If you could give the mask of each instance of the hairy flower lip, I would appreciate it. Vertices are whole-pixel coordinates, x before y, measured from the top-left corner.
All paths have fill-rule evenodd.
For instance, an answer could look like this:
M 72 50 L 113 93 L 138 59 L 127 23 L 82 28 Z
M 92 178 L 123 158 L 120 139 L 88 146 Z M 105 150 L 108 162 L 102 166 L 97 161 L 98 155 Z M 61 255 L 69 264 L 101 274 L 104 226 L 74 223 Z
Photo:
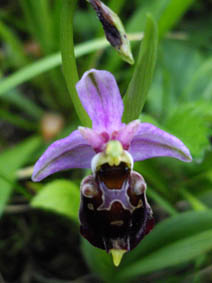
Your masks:
M 81 233 L 90 243 L 99 248 L 104 249 L 108 252 L 112 250 L 122 250 L 129 251 L 135 248 L 141 240 L 152 228 L 154 224 L 152 216 L 152 211 L 146 197 L 146 185 L 137 195 L 134 189 L 135 183 L 139 181 L 143 185 L 144 180 L 142 176 L 136 172 L 132 171 L 124 177 L 126 178 L 121 187 L 121 190 L 116 188 L 108 190 L 104 177 L 99 172 L 97 176 L 93 176 L 85 177 L 81 185 L 81 201 L 79 217 L 80 215 L 80 229 Z M 86 197 L 83 192 L 85 187 L 90 184 L 93 185 L 97 190 L 97 194 L 92 198 Z M 121 165 L 120 170 L 125 169 Z

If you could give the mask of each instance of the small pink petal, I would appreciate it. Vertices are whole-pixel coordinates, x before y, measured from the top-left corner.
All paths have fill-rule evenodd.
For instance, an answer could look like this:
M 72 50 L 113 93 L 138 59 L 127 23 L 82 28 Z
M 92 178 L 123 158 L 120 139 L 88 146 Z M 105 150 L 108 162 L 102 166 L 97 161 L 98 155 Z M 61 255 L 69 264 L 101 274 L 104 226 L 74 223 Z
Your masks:
M 118 132 L 117 138 L 122 144 L 125 150 L 127 150 L 128 149 L 131 142 L 138 130 L 140 125 L 140 121 L 139 120 L 135 120 L 122 127 Z
M 94 150 L 98 152 L 101 151 L 102 148 L 105 142 L 107 142 L 109 139 L 109 135 L 106 133 L 105 132 L 101 134 L 98 133 L 94 130 L 89 128 L 83 127 L 78 127 L 78 129 L 82 136 Z

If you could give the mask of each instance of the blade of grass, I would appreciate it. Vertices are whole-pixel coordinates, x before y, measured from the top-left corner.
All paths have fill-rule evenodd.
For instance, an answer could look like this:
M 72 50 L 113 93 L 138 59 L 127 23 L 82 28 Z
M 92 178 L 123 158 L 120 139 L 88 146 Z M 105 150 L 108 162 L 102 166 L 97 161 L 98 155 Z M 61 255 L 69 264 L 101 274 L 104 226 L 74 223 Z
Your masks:
M 169 215 L 174 216 L 179 213 L 177 211 L 173 206 L 172 208 L 172 206 L 169 202 L 162 197 L 155 191 L 151 188 L 148 188 L 148 193 L 147 191 L 148 196 L 152 199 L 164 209 Z
M 74 51 L 73 32 L 73 20 L 75 8 L 77 0 L 64 0 L 63 2 L 61 16 L 61 48 L 62 62 L 64 75 L 69 92 L 77 114 L 79 118 L 83 125 L 87 126 L 91 126 L 91 121 L 88 115 L 84 109 L 81 103 L 76 90 L 75 86 L 78 80 L 79 80 Z
M 109 5 L 108 5 L 110 8 L 111 9 L 116 13 L 118 13 L 116 14 L 120 13 L 121 9 L 122 9 L 125 3 L 125 0 L 118 0 L 120 1 L 114 0 L 110 0 Z
M 21 69 L 9 76 L 1 80 L 0 81 L 0 96 L 6 93 L 12 89 L 29 80 L 54 68 L 62 64 L 61 56 L 60 51 L 51 55 L 45 57 Z M 109 46 L 109 43 L 103 38 L 93 40 L 80 44 L 75 47 L 75 54 L 76 58 L 77 58 L 105 47 Z M 134 34 L 128 35 L 129 39 L 134 40 L 141 40 L 143 34 L 141 33 L 139 34 Z
M 47 0 L 36 0 L 38 1 L 30 0 L 20 0 L 21 3 L 23 11 L 29 27 L 31 34 L 37 39 L 45 53 L 50 53 L 53 49 L 53 37 L 52 24 L 51 11 L 49 5 L 49 1 Z
M 1 154 L 0 159 L 0 165 L 1 163 L 0 172 L 0 217 L 2 214 L 5 206 L 8 201 L 14 187 L 13 185 L 15 181 L 15 174 L 16 170 L 22 166 L 29 160 L 30 160 L 32 154 L 39 148 L 41 144 L 41 140 L 40 137 L 35 136 L 28 139 L 12 148 L 5 151 Z M 10 181 L 11 182 L 6 181 L 5 178 Z M 5 177 L 3 179 L 1 175 Z
M 141 112 L 147 97 L 148 91 L 150 87 L 152 80 L 154 70 L 156 61 L 158 38 L 157 26 L 155 22 L 152 17 L 148 14 L 145 31 L 144 38 L 141 44 L 139 55 L 134 71 L 133 76 L 128 87 L 124 100 L 125 110 L 124 109 L 123 120 L 125 122 L 129 122 L 133 120 L 138 118 Z
M 45 57 L 19 70 L 11 75 L 0 81 L 0 95 L 5 93 L 21 84 L 33 78 L 58 66 L 62 63 L 60 51 L 56 53 Z M 101 39 L 100 40 L 96 40 L 91 42 L 87 42 L 86 44 L 82 44 L 76 47 L 76 57 L 78 57 L 88 53 L 104 47 L 108 45 L 108 44 L 105 40 Z
M 12 91 L 7 93 L 6 95 L 2 95 L 1 98 L 2 101 L 4 101 L 8 102 L 13 105 L 19 109 L 23 111 L 30 116 L 37 120 L 39 120 L 43 114 L 44 111 L 36 104 L 31 100 L 24 96 L 23 94 L 16 90 L 12 90 Z
M 15 114 L 10 112 L 3 109 L 0 109 L 0 119 L 7 121 L 12 124 L 19 127 L 29 131 L 32 131 L 36 129 L 37 127 L 38 126 L 34 123 L 23 119 L 19 116 Z
M 207 252 L 212 250 L 212 245 L 211 239 L 212 235 L 212 229 L 202 232 L 200 232 L 196 235 L 189 237 L 187 237 L 179 241 L 174 242 L 169 245 L 165 247 L 161 247 L 158 251 L 154 252 L 148 256 L 143 259 L 137 261 L 133 264 L 129 265 L 126 269 L 121 272 L 119 278 L 131 278 L 139 275 L 148 273 L 165 268 L 181 264 L 190 261 Z
M 13 65 L 19 67 L 27 63 L 28 61 L 28 60 L 25 54 L 22 44 L 19 39 L 13 31 L 1 21 L 0 22 L 0 39 L 1 39 L 9 46 L 12 53 L 12 58 L 11 63 L 12 61 Z
M 184 188 L 180 188 L 180 192 L 183 197 L 189 202 L 194 210 L 199 211 L 203 211 L 208 209 L 206 205 L 201 201 L 189 192 Z
M 40 0 L 36 1 L 32 0 L 21 0 L 23 10 L 25 14 L 27 22 L 29 23 L 30 30 L 32 37 L 36 39 L 41 47 L 43 53 L 47 55 L 56 50 L 58 50 L 58 39 L 53 25 L 54 19 L 54 15 L 52 7 L 49 0 Z M 55 69 L 50 71 L 48 75 L 49 79 L 45 81 L 46 86 L 49 90 L 49 92 L 52 97 L 53 101 L 55 101 L 59 108 L 66 109 L 71 109 L 71 103 L 68 96 L 67 90 L 64 83 L 64 79 L 59 69 Z M 53 94 L 52 88 L 56 92 Z M 56 24 L 59 25 L 59 23 Z

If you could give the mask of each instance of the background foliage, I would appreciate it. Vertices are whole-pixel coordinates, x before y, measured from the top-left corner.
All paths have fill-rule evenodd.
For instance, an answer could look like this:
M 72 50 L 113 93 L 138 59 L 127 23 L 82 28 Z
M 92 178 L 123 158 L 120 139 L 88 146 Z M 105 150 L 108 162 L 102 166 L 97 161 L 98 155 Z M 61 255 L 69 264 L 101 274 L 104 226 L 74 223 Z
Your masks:
M 61 64 L 60 48 L 65 49 L 60 31 L 62 0 L 20 0 L 18 1 L 1 1 L 0 10 L 0 199 L 0 281 L 13 282 L 59 282 L 96 282 L 176 282 L 210 282 L 212 275 L 211 261 L 212 257 L 212 153 L 211 149 L 212 123 L 212 30 L 212 1 L 172 0 L 131 0 L 109 0 L 104 2 L 119 14 L 128 33 L 141 33 L 145 30 L 146 13 L 150 13 L 158 25 L 159 41 L 157 61 L 153 79 L 143 111 L 139 118 L 143 121 L 148 121 L 175 135 L 183 141 L 191 151 L 194 161 L 188 165 L 165 157 L 137 163 L 135 169 L 143 175 L 148 185 L 147 195 L 152 205 L 157 225 L 135 250 L 125 256 L 119 268 L 113 267 L 110 256 L 80 238 L 78 225 L 79 189 L 80 180 L 89 171 L 77 170 L 56 174 L 37 184 L 31 183 L 30 176 L 33 164 L 52 141 L 67 135 L 80 124 L 67 89 Z M 94 12 L 85 1 L 78 1 L 74 18 L 74 31 L 75 51 L 79 76 L 92 67 L 111 71 L 116 77 L 122 94 L 126 93 L 134 68 L 121 60 L 103 38 L 103 32 Z M 140 46 L 139 41 L 132 41 L 132 51 L 137 62 Z M 49 129 L 49 123 L 57 125 L 52 133 Z M 138 72 L 145 72 L 142 63 Z M 63 69 L 67 80 L 67 70 Z

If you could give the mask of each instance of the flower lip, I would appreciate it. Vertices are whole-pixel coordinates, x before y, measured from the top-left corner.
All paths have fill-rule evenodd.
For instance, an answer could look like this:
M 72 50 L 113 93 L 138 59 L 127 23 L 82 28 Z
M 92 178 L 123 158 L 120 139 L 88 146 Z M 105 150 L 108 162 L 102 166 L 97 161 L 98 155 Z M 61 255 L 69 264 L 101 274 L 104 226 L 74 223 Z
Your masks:
M 138 194 L 134 191 L 134 185 L 139 181 L 144 182 L 143 177 L 134 171 L 130 171 L 126 175 L 123 170 L 125 180 L 119 189 L 119 182 L 106 182 L 108 177 L 107 174 L 98 172 L 96 177 L 92 176 L 86 177 L 82 183 L 81 190 L 80 223 L 81 224 L 80 231 L 85 238 L 94 245 L 109 252 L 113 250 L 131 251 L 151 229 L 153 227 L 152 212 L 146 198 L 146 188 Z M 97 195 L 92 198 L 87 197 L 83 194 L 84 188 L 88 184 L 93 184 L 98 191 Z M 108 188 L 111 184 L 114 189 Z M 118 179 L 120 174 L 115 174 Z M 125 169 L 121 165 L 120 170 Z M 108 165 L 104 170 L 110 166 Z

